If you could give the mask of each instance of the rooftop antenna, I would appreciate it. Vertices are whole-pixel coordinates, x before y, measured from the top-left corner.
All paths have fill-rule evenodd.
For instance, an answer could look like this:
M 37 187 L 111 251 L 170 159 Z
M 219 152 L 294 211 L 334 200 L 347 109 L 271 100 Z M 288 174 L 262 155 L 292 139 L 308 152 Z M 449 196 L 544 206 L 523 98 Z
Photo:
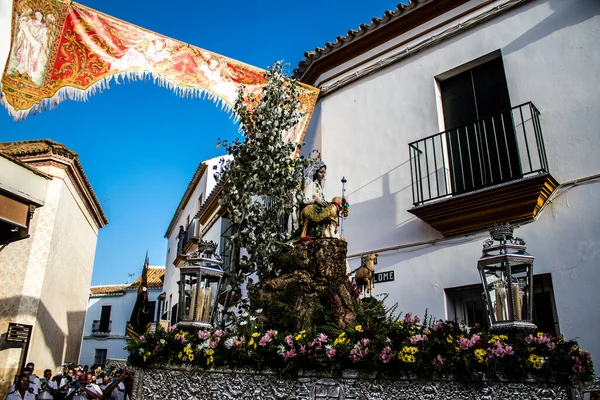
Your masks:
M 135 273 L 128 273 L 128 276 L 126 284 L 129 284 L 130 277 L 131 278 L 135 276 Z

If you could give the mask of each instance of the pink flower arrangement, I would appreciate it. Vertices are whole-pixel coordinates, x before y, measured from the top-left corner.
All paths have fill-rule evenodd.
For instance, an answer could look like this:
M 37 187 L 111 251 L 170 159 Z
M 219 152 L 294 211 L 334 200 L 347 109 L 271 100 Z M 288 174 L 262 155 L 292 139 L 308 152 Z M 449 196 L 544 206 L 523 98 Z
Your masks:
M 269 343 L 273 341 L 272 340 L 271 336 L 267 333 L 260 339 L 259 344 L 259 346 L 264 347 Z
M 198 337 L 203 340 L 205 340 L 211 337 L 211 335 L 209 331 L 205 330 L 200 330 L 198 333 Z
M 369 352 L 368 343 L 369 345 L 369 338 L 365 338 L 358 341 L 350 352 L 349 358 L 350 358 L 352 362 L 356 363 L 357 362 L 361 359 L 365 357 L 366 357 Z
M 480 336 L 475 334 L 470 338 L 460 338 L 459 342 L 459 346 L 462 350 L 466 350 L 470 348 L 479 343 L 480 339 Z
M 380 360 L 385 364 L 389 363 L 389 361 L 395 357 L 395 354 L 394 354 L 389 346 L 386 346 L 382 351 L 379 356 L 379 360 Z
M 550 343 L 550 338 L 547 336 L 542 334 L 537 337 L 534 337 L 531 333 L 529 336 L 524 339 L 524 341 L 528 344 L 545 344 Z
M 286 362 L 290 359 L 292 359 L 296 357 L 297 355 L 294 348 L 293 348 L 288 351 L 284 352 L 281 354 L 283 358 Z
M 490 348 L 487 349 L 489 358 L 493 360 L 493 359 L 498 358 L 503 358 L 508 355 L 514 355 L 514 351 L 512 347 L 513 346 L 506 345 L 508 346 L 503 346 L 498 340 L 496 343 L 496 347 Z
M 292 334 L 288 335 L 284 338 L 284 341 L 288 346 L 292 347 L 293 345 L 294 338 Z
M 336 349 L 332 347 L 326 350 L 326 356 L 330 359 L 334 358 L 336 354 Z
M 439 354 L 438 353 L 437 357 L 432 360 L 432 364 L 434 367 L 441 368 L 446 360 L 445 358 L 444 358 Z
M 412 312 L 411 314 L 410 312 L 406 314 L 404 318 L 404 322 L 408 324 L 412 324 L 414 325 L 420 322 L 420 318 L 418 316 L 412 317 Z
M 421 341 L 427 341 L 428 339 L 429 338 L 425 335 L 418 334 L 410 338 L 410 343 L 413 345 Z

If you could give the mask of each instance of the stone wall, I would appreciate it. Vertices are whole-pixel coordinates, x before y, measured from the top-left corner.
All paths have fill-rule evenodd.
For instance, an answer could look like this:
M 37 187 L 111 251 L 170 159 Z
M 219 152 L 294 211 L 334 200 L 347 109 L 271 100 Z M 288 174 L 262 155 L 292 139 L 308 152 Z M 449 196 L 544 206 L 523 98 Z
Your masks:
M 206 371 L 199 371 L 181 368 L 137 368 L 135 371 L 134 400 L 194 399 L 213 400 L 235 399 L 246 400 L 343 400 L 457 400 L 578 400 L 583 399 L 582 393 L 577 393 L 566 386 L 536 382 L 486 382 L 481 386 L 464 386 L 451 380 L 426 382 L 414 380 L 400 380 L 396 381 L 377 379 L 348 370 L 342 377 L 331 377 L 324 375 L 304 374 L 295 379 L 280 379 L 276 373 L 251 371 L 218 369 Z

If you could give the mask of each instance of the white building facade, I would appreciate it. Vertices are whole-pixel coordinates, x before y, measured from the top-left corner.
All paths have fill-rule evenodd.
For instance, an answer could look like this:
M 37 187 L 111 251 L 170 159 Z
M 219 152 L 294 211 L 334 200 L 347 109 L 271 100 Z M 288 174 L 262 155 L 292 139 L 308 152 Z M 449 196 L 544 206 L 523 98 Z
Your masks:
M 485 319 L 481 282 L 476 266 L 489 225 L 503 221 L 521 224 L 515 233 L 526 240 L 528 252 L 534 255 L 534 316 L 539 328 L 576 339 L 595 358 L 600 357 L 598 276 L 595 270 L 600 261 L 600 213 L 594 205 L 600 200 L 599 174 L 600 78 L 600 3 L 594 1 L 516 0 L 427 1 L 411 2 L 336 41 L 308 55 L 296 71 L 296 77 L 323 90 L 306 136 L 306 152 L 318 148 L 327 167 L 326 198 L 340 195 L 342 176 L 347 177 L 346 196 L 352 208 L 343 233 L 349 244 L 349 260 L 352 270 L 360 264 L 360 255 L 379 252 L 375 273 L 388 272 L 387 281 L 375 284 L 375 294 L 389 293 L 387 303 L 398 303 L 399 310 L 464 321 L 471 325 Z
M 165 237 L 168 241 L 167 255 L 165 268 L 164 291 L 161 306 L 161 319 L 171 324 L 177 323 L 180 319 L 178 315 L 180 298 L 180 267 L 186 262 L 186 255 L 196 250 L 200 241 L 213 242 L 217 245 L 217 253 L 223 260 L 223 266 L 226 270 L 230 264 L 231 252 L 224 238 L 230 234 L 229 221 L 225 214 L 225 210 L 219 205 L 223 186 L 215 180 L 214 174 L 221 164 L 221 159 L 231 159 L 228 155 L 207 160 L 200 163 L 191 180 L 177 208 L 166 232 Z
M 126 328 L 138 295 L 139 278 L 131 285 L 116 285 L 94 286 L 90 287 L 90 294 L 86 316 L 82 345 L 78 364 L 91 366 L 95 364 L 104 365 L 107 359 L 120 359 L 124 360 L 128 358 L 128 352 L 124 349 L 129 338 L 126 334 Z M 162 292 L 162 278 L 164 274 L 165 268 L 161 266 L 149 266 L 148 271 L 148 299 L 153 323 L 157 322 L 159 305 L 159 297 Z

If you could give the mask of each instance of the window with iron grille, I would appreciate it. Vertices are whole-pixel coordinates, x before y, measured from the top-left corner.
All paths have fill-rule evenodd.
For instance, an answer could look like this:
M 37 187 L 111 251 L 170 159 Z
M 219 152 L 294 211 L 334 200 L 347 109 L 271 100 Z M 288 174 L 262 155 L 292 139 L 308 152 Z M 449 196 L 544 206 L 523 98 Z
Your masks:
M 107 357 L 107 349 L 96 349 L 95 352 L 94 364 L 101 365 L 103 366 L 105 364 Z

